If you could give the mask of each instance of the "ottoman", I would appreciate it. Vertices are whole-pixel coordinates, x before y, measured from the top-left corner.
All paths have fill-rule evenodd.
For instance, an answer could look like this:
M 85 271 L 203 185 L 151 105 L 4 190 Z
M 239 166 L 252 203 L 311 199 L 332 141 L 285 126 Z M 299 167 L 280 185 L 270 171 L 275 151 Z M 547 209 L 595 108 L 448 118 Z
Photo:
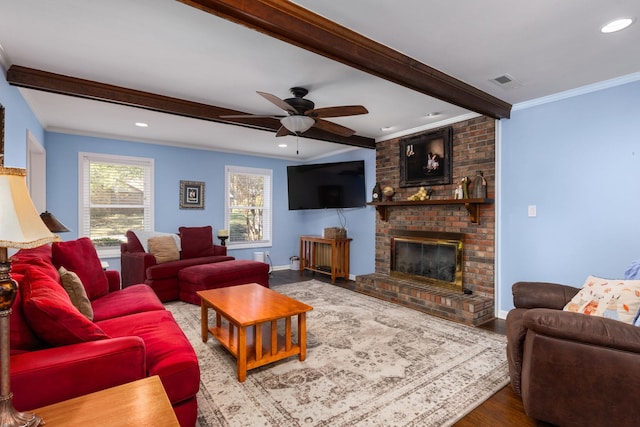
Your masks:
M 257 283 L 265 287 L 269 288 L 269 264 L 250 260 L 232 260 L 228 261 L 206 264 L 196 265 L 182 269 L 178 274 L 179 296 L 180 300 L 194 304 L 200 305 L 200 297 L 195 293 L 198 291 L 220 288 L 236 285 L 252 283 Z

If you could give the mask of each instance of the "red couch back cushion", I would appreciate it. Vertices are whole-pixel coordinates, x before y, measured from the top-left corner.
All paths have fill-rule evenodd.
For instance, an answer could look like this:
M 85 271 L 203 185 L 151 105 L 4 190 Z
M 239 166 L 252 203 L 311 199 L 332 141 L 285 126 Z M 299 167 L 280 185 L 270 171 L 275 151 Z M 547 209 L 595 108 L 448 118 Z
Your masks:
M 61 346 L 110 338 L 99 327 L 89 320 L 74 307 L 68 295 L 59 283 L 37 267 L 30 267 L 26 272 L 22 280 L 21 287 L 22 306 L 25 317 L 32 330 L 43 340 L 53 346 Z
M 63 242 L 54 242 L 52 245 L 52 257 L 54 266 L 58 269 L 62 266 L 69 271 L 76 273 L 83 285 L 90 301 L 105 295 L 109 292 L 109 287 L 107 279 L 96 251 L 90 239 L 85 237 L 76 240 Z
M 213 230 L 211 226 L 205 226 L 201 227 L 179 227 L 179 231 L 181 242 L 181 246 L 182 250 L 181 255 L 181 259 L 186 259 L 211 256 L 215 255 L 213 244 Z

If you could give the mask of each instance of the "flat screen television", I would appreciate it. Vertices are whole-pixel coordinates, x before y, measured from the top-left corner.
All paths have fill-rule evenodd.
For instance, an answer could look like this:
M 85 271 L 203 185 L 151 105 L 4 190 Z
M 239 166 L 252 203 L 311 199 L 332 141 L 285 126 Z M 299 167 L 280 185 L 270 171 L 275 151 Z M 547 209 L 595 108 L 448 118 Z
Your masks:
M 289 210 L 363 207 L 366 203 L 365 176 L 364 160 L 355 161 L 287 166 L 288 198 Z

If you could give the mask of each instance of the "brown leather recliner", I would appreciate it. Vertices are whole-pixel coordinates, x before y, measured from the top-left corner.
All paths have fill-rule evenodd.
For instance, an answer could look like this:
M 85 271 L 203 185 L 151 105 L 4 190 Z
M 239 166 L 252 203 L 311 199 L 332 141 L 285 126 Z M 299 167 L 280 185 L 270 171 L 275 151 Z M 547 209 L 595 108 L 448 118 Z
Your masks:
M 515 308 L 508 313 L 506 321 L 508 343 L 507 352 L 511 384 L 515 392 L 522 397 L 525 412 L 530 417 L 560 426 L 637 426 L 640 419 L 640 404 L 636 401 L 640 388 L 640 328 L 616 320 L 563 311 L 564 307 L 580 289 L 560 284 L 536 282 L 517 282 L 512 287 Z

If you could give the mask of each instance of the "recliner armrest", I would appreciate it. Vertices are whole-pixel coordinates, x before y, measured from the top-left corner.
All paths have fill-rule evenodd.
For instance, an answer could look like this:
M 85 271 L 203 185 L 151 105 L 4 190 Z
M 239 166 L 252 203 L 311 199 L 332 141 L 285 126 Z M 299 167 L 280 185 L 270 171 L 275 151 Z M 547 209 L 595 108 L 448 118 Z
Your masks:
M 11 356 L 10 366 L 14 408 L 20 411 L 29 410 L 140 379 L 146 377 L 146 366 L 145 345 L 140 337 L 121 337 L 27 352 Z
M 546 336 L 598 346 L 606 347 L 640 354 L 640 328 L 617 320 L 583 314 L 550 309 L 532 309 L 525 312 L 523 316 L 523 324 L 524 328 Z
M 562 310 L 567 303 L 581 290 L 571 286 L 553 283 L 539 282 L 518 282 L 512 285 L 513 300 L 515 308 L 545 308 Z

